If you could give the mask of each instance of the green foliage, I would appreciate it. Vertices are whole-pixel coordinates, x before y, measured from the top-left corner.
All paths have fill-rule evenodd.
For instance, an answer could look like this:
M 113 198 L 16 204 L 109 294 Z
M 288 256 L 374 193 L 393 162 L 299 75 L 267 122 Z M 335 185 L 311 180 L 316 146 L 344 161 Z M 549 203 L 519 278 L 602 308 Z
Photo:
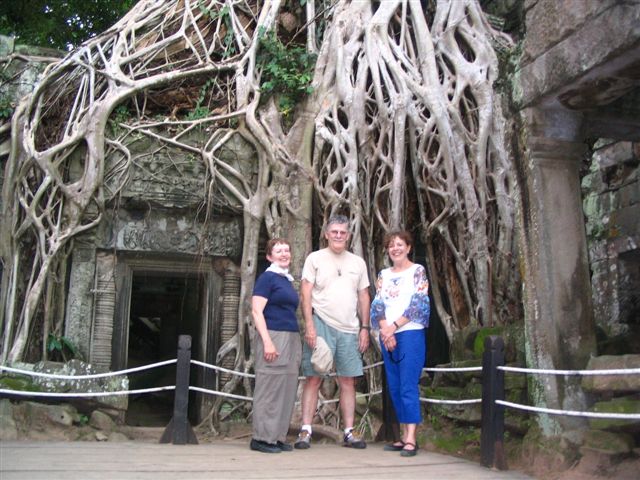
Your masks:
M 203 0 L 200 0 L 198 6 L 201 12 L 212 20 L 222 19 L 226 28 L 226 33 L 223 42 L 224 47 L 223 58 L 227 58 L 236 53 L 236 46 L 234 41 L 233 26 L 231 21 L 229 5 L 226 5 L 218 10 L 212 10 L 207 8 L 204 4 Z
M 260 50 L 257 60 L 262 72 L 261 79 L 261 90 L 266 96 L 277 95 L 279 102 L 279 110 L 286 117 L 293 111 L 295 107 L 305 96 L 313 91 L 311 84 L 316 58 L 316 54 L 309 54 L 303 46 L 292 46 L 284 45 L 277 37 L 274 31 L 268 33 L 260 32 Z
M 128 108 L 124 105 L 118 105 L 113 111 L 113 121 L 117 123 L 124 123 L 130 118 L 130 114 Z
M 108 29 L 136 4 L 138 0 L 69 0 L 61 1 L 39 0 L 5 0 L 0 2 L 0 33 L 16 37 L 19 43 L 23 44 L 69 50 L 90 38 Z
M 53 355 L 51 356 L 57 357 L 65 362 L 73 358 L 80 358 L 81 356 L 75 345 L 66 337 L 49 333 L 47 340 L 47 351 Z
M 108 123 L 110 127 L 112 133 L 115 138 L 120 132 L 121 134 L 122 129 L 120 126 L 121 123 L 126 123 L 131 117 L 129 110 L 125 105 L 118 105 L 113 111 L 109 119 Z
M 204 105 L 206 98 L 208 89 L 209 90 L 216 80 L 212 78 L 207 81 L 200 89 L 199 96 L 197 100 L 196 105 L 193 110 L 189 112 L 187 116 L 187 120 L 195 120 L 205 118 L 210 115 L 210 109 Z
M 14 106 L 8 97 L 2 96 L 0 99 L 0 120 L 10 119 L 12 117 L 14 110 Z

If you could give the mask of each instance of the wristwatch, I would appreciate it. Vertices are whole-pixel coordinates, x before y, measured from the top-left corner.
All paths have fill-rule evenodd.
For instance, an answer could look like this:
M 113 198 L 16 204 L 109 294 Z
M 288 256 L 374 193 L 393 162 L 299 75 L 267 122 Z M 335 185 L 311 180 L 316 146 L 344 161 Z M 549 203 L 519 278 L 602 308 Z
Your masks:
M 371 329 L 370 325 L 361 325 L 360 328 L 361 329 L 369 330 Z

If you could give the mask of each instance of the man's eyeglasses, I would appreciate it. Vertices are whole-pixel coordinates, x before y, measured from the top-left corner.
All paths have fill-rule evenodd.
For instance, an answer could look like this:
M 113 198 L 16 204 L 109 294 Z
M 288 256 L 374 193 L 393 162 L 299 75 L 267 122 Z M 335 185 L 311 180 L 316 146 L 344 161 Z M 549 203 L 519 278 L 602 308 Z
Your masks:
M 349 235 L 349 232 L 347 231 L 330 230 L 329 233 L 329 234 L 334 237 L 345 236 Z

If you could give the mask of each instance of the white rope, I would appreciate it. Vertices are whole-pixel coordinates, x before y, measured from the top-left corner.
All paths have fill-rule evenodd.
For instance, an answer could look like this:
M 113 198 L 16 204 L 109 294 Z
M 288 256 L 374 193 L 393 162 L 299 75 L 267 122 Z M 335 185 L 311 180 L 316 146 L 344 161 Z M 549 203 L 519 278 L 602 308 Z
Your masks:
M 253 401 L 252 397 L 243 396 L 219 391 L 201 388 L 200 387 L 190 386 L 189 390 L 215 395 L 241 400 L 248 401 Z M 366 394 L 356 394 L 356 397 L 367 397 L 379 394 L 381 393 L 381 390 L 373 392 Z M 340 399 L 333 399 L 329 400 L 322 400 L 318 402 L 323 405 L 325 404 L 337 403 Z M 296 404 L 300 404 L 300 401 L 296 401 Z
M 5 389 L 0 389 L 0 394 L 7 394 L 23 396 L 42 397 L 96 397 L 113 396 L 133 394 L 148 393 L 154 392 L 175 390 L 176 386 L 165 386 L 163 387 L 158 387 L 143 389 L 123 391 L 99 392 L 76 393 L 70 392 L 59 393 L 53 392 L 36 392 Z
M 431 368 L 424 368 L 423 371 L 432 372 L 463 372 L 482 371 L 483 367 L 481 366 L 474 367 L 453 367 Z
M 213 365 L 195 360 L 191 359 L 191 363 L 202 367 L 227 373 L 233 374 L 239 376 L 250 378 L 255 378 L 255 374 L 240 372 Z
M 382 365 L 385 363 L 382 361 L 380 361 L 369 365 L 367 365 L 363 367 L 363 370 L 366 370 L 371 369 Z
M 356 398 L 368 397 L 371 396 L 380 394 L 383 392 L 380 390 L 372 392 L 366 394 L 362 393 L 360 393 L 356 394 Z M 337 399 L 324 400 L 320 400 L 320 404 L 324 405 L 325 404 L 335 403 L 339 402 L 339 398 L 335 398 Z
M 110 377 L 141 371 L 167 365 L 172 364 L 177 362 L 177 358 L 156 363 L 114 372 L 109 372 L 96 374 L 80 375 L 70 375 L 50 374 L 18 369 L 1 365 L 0 366 L 0 371 L 4 370 L 8 372 L 21 374 L 30 376 L 47 378 L 71 380 L 84 379 L 90 379 Z
M 195 391 L 208 394 L 221 396 L 240 400 L 253 401 L 252 397 L 243 396 L 219 391 L 206 389 L 199 387 L 189 386 L 189 391 Z
M 523 410 L 531 411 L 535 412 L 553 414 L 571 416 L 578 416 L 596 418 L 621 419 L 632 420 L 640 420 L 640 414 L 624 414 L 600 412 L 594 412 L 574 411 L 551 409 L 540 407 L 534 407 L 510 402 L 501 400 L 496 400 L 497 404 Z
M 420 397 L 420 401 L 428 403 L 441 404 L 461 405 L 466 404 L 470 404 L 481 403 L 482 401 L 481 399 L 477 399 L 455 400 L 445 400 L 435 399 Z
M 501 366 L 496 367 L 500 370 L 511 372 L 528 373 L 534 373 L 554 375 L 613 375 L 636 374 L 640 374 L 640 368 L 622 369 L 585 370 L 560 370 L 538 369 L 502 366 Z
M 191 363 L 195 365 L 210 369 L 248 378 L 255 378 L 255 374 L 246 373 L 228 369 L 192 359 Z M 363 367 L 363 370 L 367 370 L 373 368 L 383 365 L 382 361 L 369 365 Z M 332 373 L 326 376 L 332 377 L 336 377 L 336 373 Z M 302 381 L 307 377 L 301 376 L 297 378 Z

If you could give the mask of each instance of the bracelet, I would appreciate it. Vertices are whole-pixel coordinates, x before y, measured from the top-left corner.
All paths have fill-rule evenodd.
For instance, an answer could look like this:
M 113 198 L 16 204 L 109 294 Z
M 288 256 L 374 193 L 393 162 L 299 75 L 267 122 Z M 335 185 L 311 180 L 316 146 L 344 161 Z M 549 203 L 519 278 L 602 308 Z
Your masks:
M 361 329 L 369 330 L 371 329 L 370 325 L 361 325 L 360 328 Z
M 400 329 L 400 327 L 395 320 L 393 323 L 394 326 L 395 324 L 396 330 L 396 331 Z

